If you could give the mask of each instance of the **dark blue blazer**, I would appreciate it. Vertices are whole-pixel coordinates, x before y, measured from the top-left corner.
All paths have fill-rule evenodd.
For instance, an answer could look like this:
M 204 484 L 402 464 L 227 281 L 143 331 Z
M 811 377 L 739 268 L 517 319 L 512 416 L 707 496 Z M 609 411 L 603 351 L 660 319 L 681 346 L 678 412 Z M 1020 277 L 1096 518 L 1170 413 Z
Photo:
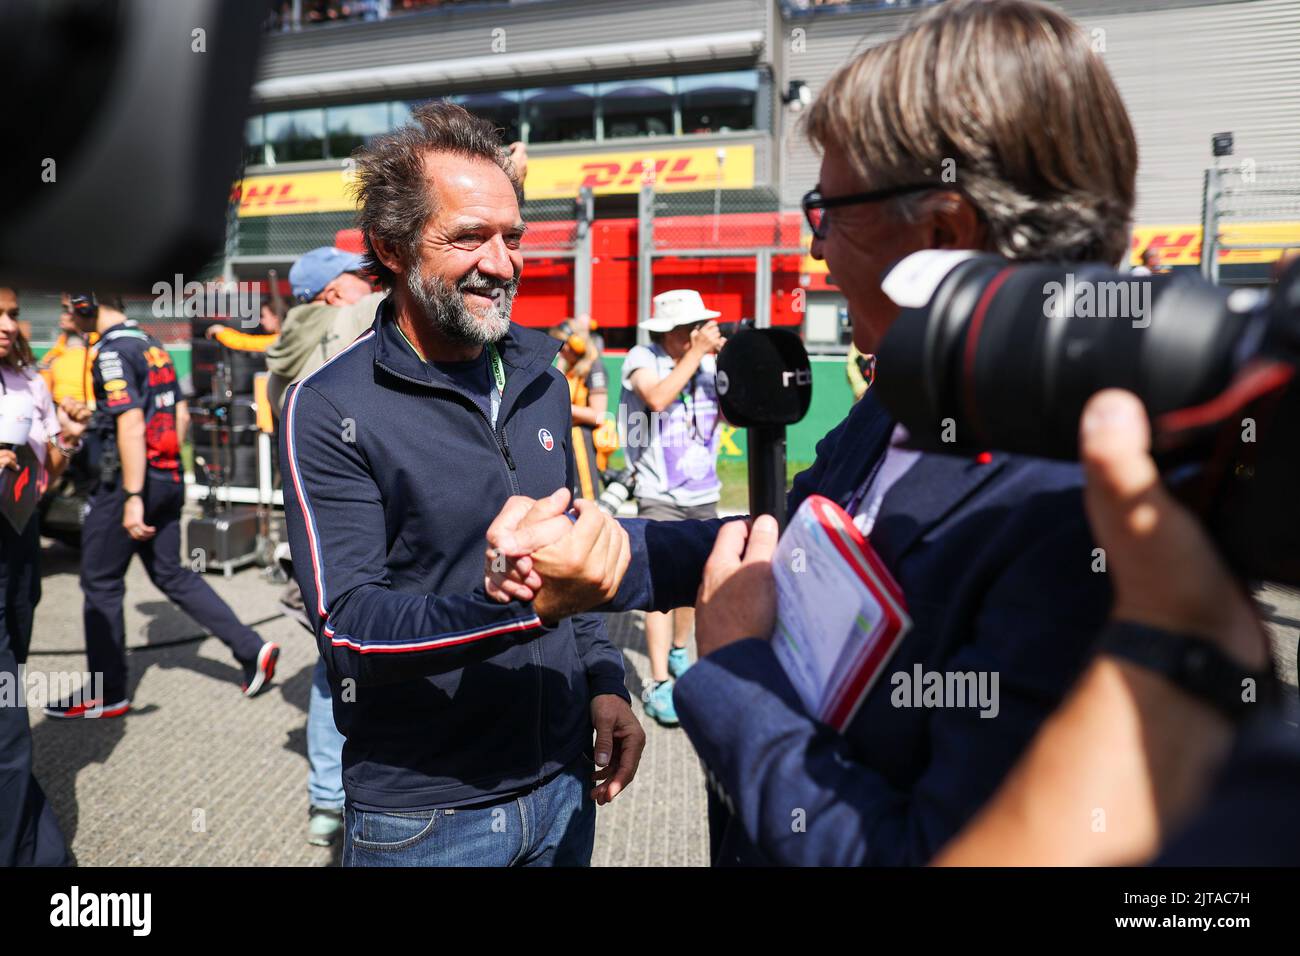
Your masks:
M 886 495 L 870 539 L 903 590 L 913 625 L 843 736 L 809 716 L 765 638 L 731 644 L 700 661 L 678 681 L 674 697 L 679 715 L 714 784 L 736 815 L 719 862 L 900 865 L 924 863 L 974 815 L 1009 771 L 1045 717 L 1056 708 L 1079 672 L 1110 605 L 1110 592 L 1084 515 L 1080 467 L 996 453 L 986 462 L 964 457 L 923 454 Z M 663 609 L 692 603 L 718 522 L 628 522 L 635 555 L 616 606 Z M 813 492 L 845 504 L 884 454 L 895 423 L 869 393 L 818 446 L 815 465 L 797 477 L 788 498 L 791 513 Z M 916 664 L 925 672 L 984 672 L 997 678 L 997 716 L 981 717 L 979 708 L 896 707 L 894 673 L 914 674 Z

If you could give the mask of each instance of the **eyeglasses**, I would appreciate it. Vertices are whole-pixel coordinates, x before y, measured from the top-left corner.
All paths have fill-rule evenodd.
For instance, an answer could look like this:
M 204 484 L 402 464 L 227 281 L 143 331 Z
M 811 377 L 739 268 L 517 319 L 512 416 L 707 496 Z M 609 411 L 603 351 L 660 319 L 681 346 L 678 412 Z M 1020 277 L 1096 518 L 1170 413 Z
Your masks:
M 829 232 L 829 209 L 837 207 L 873 202 L 902 195 L 941 188 L 933 183 L 896 186 L 878 190 L 835 197 L 823 197 L 819 189 L 812 189 L 803 196 L 802 207 L 806 218 L 814 237 L 825 240 Z

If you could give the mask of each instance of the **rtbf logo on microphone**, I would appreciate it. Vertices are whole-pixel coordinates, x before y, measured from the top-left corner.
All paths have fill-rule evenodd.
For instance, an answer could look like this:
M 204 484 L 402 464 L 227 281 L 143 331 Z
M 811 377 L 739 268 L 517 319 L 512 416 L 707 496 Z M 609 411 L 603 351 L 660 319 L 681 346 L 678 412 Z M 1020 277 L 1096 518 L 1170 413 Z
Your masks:
M 811 385 L 812 381 L 811 369 L 807 367 L 789 371 L 782 372 L 782 386 L 787 388 L 793 385 L 798 386 Z

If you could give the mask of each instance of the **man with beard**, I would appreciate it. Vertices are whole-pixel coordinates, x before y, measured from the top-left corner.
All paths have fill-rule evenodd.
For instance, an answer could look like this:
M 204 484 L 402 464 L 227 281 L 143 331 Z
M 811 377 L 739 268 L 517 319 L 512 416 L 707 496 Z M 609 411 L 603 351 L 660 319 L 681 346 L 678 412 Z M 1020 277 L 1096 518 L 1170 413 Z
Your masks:
M 357 157 L 356 188 L 368 270 L 389 290 L 369 331 L 287 392 L 281 442 L 288 530 L 295 568 L 327 668 L 337 728 L 344 734 L 344 865 L 586 865 L 593 846 L 595 805 L 608 802 L 631 782 L 645 741 L 625 690 L 622 660 L 598 616 L 562 616 L 575 595 L 558 592 L 543 601 L 496 603 L 483 590 L 481 541 L 492 518 L 513 495 L 538 498 L 573 485 L 569 395 L 563 377 L 551 366 L 559 343 L 509 322 L 521 268 L 520 182 L 491 125 L 447 103 L 430 103 L 414 112 L 411 124 L 377 140 Z M 577 501 L 574 528 L 553 557 L 578 567 L 592 554 L 606 564 L 605 580 L 586 586 L 610 597 L 630 555 L 626 533 L 600 518 L 595 502 Z

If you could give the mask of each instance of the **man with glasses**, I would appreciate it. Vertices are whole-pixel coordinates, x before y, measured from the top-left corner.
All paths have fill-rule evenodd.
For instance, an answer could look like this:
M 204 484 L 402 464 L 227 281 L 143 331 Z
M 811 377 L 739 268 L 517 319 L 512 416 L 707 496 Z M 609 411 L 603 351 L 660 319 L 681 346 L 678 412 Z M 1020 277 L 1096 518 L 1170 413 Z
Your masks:
M 815 464 L 795 479 L 786 507 L 792 515 L 814 494 L 840 504 L 895 582 L 911 623 L 888 658 L 865 670 L 838 731 L 808 711 L 774 648 L 776 523 L 767 515 L 745 523 L 625 521 L 632 559 L 609 611 L 695 604 L 698 660 L 674 688 L 674 708 L 732 818 L 714 858 L 719 862 L 898 865 L 924 863 L 984 804 L 1083 668 L 1110 600 L 1107 575 L 1096 570 L 1078 465 L 990 452 L 973 455 L 920 454 L 870 390 L 818 445 Z M 892 265 L 921 250 L 979 251 L 1023 261 L 1117 262 L 1127 253 L 1137 165 L 1136 139 L 1118 91 L 1084 32 L 1052 6 L 1027 0 L 952 0 L 931 9 L 900 37 L 865 50 L 828 81 L 807 114 L 807 137 L 822 153 L 820 184 L 803 202 L 814 236 L 809 254 L 825 261 L 847 301 L 857 348 L 872 354 L 901 311 L 881 287 Z M 494 591 L 546 604 L 599 575 L 561 566 L 546 553 L 573 532 L 555 505 L 542 504 L 526 522 L 516 501 L 488 531 L 488 547 L 516 564 L 486 576 Z M 1061 104 L 1090 122 L 1045 127 L 1042 103 Z M 958 687 L 993 686 L 987 707 Z M 961 183 L 946 183 L 938 174 L 951 158 Z

